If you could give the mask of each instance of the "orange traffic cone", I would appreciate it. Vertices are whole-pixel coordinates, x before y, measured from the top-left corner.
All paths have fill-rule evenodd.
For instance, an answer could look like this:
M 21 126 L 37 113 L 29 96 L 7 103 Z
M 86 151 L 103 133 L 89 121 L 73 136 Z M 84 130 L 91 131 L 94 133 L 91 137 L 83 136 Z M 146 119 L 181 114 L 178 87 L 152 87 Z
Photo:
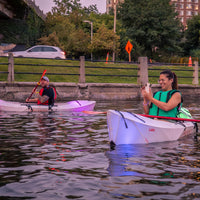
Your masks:
M 192 67 L 192 59 L 190 55 L 188 65 L 190 67 Z
M 106 65 L 108 63 L 109 57 L 109 51 L 107 54 L 106 61 Z

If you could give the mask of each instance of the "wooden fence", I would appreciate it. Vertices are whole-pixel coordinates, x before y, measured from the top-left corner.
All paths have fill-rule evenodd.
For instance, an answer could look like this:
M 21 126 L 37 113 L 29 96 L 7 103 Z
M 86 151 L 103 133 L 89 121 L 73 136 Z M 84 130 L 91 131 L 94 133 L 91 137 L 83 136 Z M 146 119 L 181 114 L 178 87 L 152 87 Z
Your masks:
M 152 64 L 154 66 L 170 66 L 178 65 L 183 66 L 180 64 L 158 63 L 148 63 L 148 61 L 147 57 L 141 57 L 139 58 L 137 63 L 131 63 L 136 65 L 139 67 L 129 67 L 128 62 L 126 68 L 122 68 L 114 66 L 113 67 L 97 66 L 86 66 L 85 63 L 85 57 L 81 56 L 79 62 L 80 60 L 80 62 L 79 66 L 75 66 L 55 65 L 41 65 L 41 66 L 56 67 L 66 67 L 79 68 L 79 73 L 74 74 L 64 73 L 49 73 L 47 74 L 54 75 L 74 75 L 79 76 L 79 83 L 83 84 L 86 83 L 86 77 L 89 76 L 103 76 L 107 77 L 111 76 L 124 77 L 136 77 L 137 79 L 137 84 L 139 85 L 143 85 L 147 83 L 150 77 L 157 77 L 159 76 L 155 76 L 149 75 L 149 72 L 155 70 L 162 70 L 164 69 L 152 68 L 151 69 Z M 14 67 L 16 65 L 24 65 L 22 64 L 15 64 L 14 62 L 14 58 L 11 52 L 10 54 L 9 52 L 8 63 L 0 63 L 0 65 L 8 65 L 8 71 L 0 71 L 0 74 L 8 74 L 7 78 L 7 82 L 12 84 L 15 80 L 15 74 L 38 74 L 40 73 L 28 72 L 15 72 Z M 114 74 L 92 74 L 86 73 L 86 68 L 90 68 L 93 69 L 98 68 L 105 69 L 105 73 L 107 68 L 108 69 L 114 69 L 112 70 L 120 69 L 133 70 L 137 70 L 137 75 L 132 75 Z M 199 84 L 199 66 L 197 61 L 195 61 L 193 67 L 191 67 L 187 69 L 173 69 L 173 71 L 184 71 L 193 72 L 193 76 L 185 76 L 179 78 L 192 78 L 192 84 L 197 85 Z M 33 64 L 25 64 L 31 66 L 36 66 Z M 40 66 L 40 65 L 37 64 L 37 66 Z M 95 64 L 94 60 L 93 63 Z

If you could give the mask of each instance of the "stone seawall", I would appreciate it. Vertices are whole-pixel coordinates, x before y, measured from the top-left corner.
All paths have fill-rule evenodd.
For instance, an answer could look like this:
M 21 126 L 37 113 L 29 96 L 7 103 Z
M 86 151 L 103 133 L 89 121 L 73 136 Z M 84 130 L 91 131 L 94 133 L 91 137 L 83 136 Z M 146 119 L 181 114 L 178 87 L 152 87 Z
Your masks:
M 83 99 L 101 101 L 109 101 L 130 100 L 136 100 L 141 98 L 140 91 L 140 86 L 135 84 L 128 84 L 106 83 L 88 83 L 84 84 L 76 83 L 51 83 L 51 86 L 55 87 L 57 92 L 57 101 L 67 101 L 77 99 Z M 29 96 L 32 90 L 35 86 L 37 82 L 20 82 L 12 83 L 0 82 L 0 99 L 11 101 L 18 101 L 22 102 Z M 179 89 L 182 93 L 185 98 L 200 97 L 200 86 L 184 85 L 179 85 Z M 156 84 L 152 86 L 152 92 L 159 90 L 159 86 L 160 85 Z

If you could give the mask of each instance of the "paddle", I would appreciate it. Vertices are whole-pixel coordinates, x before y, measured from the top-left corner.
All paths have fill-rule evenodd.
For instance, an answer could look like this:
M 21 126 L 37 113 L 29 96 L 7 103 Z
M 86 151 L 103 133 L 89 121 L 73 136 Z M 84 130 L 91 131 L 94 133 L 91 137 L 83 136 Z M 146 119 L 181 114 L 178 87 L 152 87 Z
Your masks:
M 28 98 L 28 101 L 32 96 L 33 94 L 36 90 L 38 86 L 39 86 L 42 79 L 46 73 L 47 70 L 45 69 L 39 81 L 33 90 L 31 94 Z
M 181 118 L 170 117 L 158 116 L 148 115 L 142 114 L 138 114 L 138 115 L 151 118 L 164 119 L 166 119 L 178 121 L 187 121 L 200 123 L 200 120 L 193 119 Z M 107 114 L 107 112 L 90 111 L 82 111 L 83 113 L 90 114 Z
M 82 111 L 83 113 L 88 114 L 107 114 L 107 112 L 103 112 L 93 111 Z
M 196 122 L 200 123 L 200 120 L 193 119 L 181 118 L 170 117 L 158 116 L 148 115 L 142 114 L 138 114 L 145 117 L 153 118 L 162 119 L 166 119 L 180 121 L 185 121 Z

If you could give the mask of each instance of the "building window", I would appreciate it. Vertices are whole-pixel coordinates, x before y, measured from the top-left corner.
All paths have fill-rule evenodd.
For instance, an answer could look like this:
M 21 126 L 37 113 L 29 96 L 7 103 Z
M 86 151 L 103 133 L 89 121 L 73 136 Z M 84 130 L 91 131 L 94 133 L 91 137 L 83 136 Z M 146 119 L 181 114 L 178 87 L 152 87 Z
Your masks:
M 195 10 L 198 10 L 198 5 L 195 5 Z
M 188 11 L 186 12 L 187 16 L 191 16 L 192 15 L 191 11 Z
M 180 19 L 182 23 L 184 22 L 184 18 L 182 16 Z
M 181 10 L 179 13 L 180 16 L 183 16 L 184 14 L 183 10 L 182 12 Z
M 198 3 L 198 0 L 193 0 L 194 3 Z
M 176 3 L 173 5 L 177 8 L 178 8 L 178 4 Z
M 184 9 L 184 5 L 182 4 L 180 4 L 179 7 L 180 9 Z
M 187 0 L 187 2 L 192 2 L 192 0 Z
M 180 0 L 180 2 L 184 2 L 184 0 Z
M 194 10 L 193 15 L 198 15 L 198 13 L 199 12 L 195 11 Z
M 186 8 L 189 9 L 193 8 L 192 7 L 192 5 L 191 4 L 187 4 Z

